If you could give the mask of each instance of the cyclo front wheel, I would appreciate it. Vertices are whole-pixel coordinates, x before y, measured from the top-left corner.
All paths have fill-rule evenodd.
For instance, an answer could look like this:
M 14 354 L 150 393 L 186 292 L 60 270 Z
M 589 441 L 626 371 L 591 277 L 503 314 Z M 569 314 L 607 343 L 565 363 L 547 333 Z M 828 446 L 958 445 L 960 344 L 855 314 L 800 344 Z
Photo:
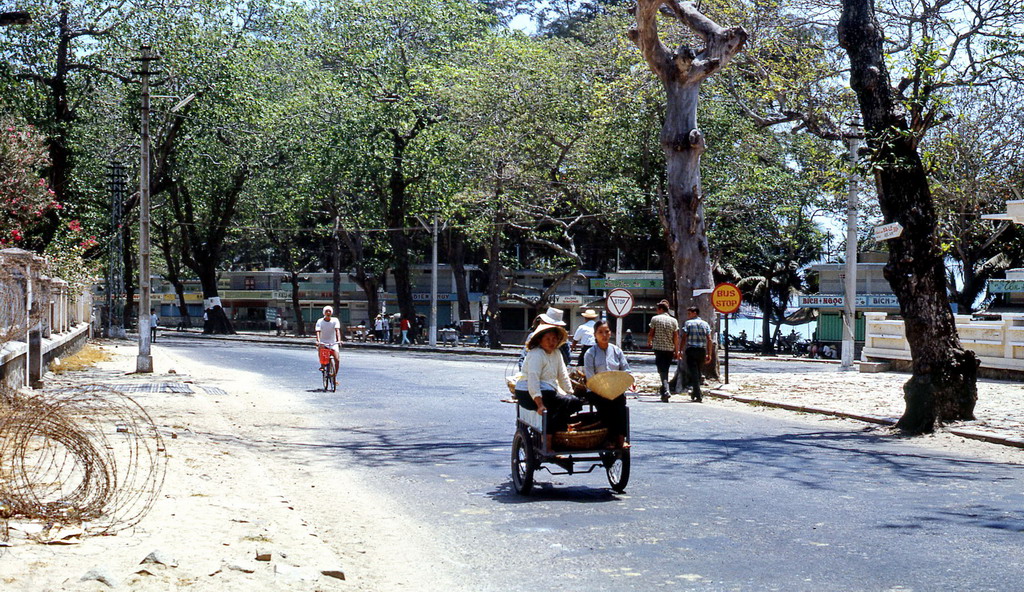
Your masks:
M 630 451 L 628 448 L 623 450 L 617 455 L 609 453 L 605 460 L 605 467 L 609 483 L 612 489 L 621 494 L 625 489 L 628 483 L 630 475 Z
M 512 445 L 511 462 L 511 468 L 513 485 L 516 492 L 521 495 L 528 495 L 532 489 L 534 482 L 535 455 L 531 439 L 521 429 L 517 429 Z

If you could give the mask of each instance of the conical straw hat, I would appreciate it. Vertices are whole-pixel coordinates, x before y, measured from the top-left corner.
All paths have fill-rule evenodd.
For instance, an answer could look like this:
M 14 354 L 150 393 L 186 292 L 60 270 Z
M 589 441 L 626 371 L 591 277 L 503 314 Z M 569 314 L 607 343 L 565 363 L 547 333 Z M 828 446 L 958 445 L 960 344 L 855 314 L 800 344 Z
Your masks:
M 608 371 L 596 374 L 587 381 L 587 388 L 602 397 L 610 400 L 616 398 L 621 395 L 633 384 L 634 380 L 630 373 L 622 371 Z

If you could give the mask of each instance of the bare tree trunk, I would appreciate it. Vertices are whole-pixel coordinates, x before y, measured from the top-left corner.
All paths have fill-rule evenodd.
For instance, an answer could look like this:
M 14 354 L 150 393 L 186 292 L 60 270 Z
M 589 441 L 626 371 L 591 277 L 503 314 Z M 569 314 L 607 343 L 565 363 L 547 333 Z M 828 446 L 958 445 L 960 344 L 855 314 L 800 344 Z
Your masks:
M 300 301 L 300 291 L 299 287 L 300 277 L 298 270 L 290 270 L 289 274 L 291 281 L 291 300 L 295 321 L 294 332 L 295 336 L 300 337 L 306 335 L 305 322 L 302 313 Z
M 667 208 L 664 216 L 668 232 L 667 241 L 673 261 L 675 305 L 678 318 L 684 318 L 683 312 L 690 306 L 699 306 L 701 317 L 714 328 L 715 315 L 710 304 L 710 290 L 714 286 L 706 232 L 700 172 L 700 158 L 706 147 L 704 135 L 697 126 L 697 108 L 701 83 L 725 66 L 744 44 L 748 35 L 742 27 L 723 28 L 709 19 L 690 3 L 673 0 L 639 0 L 635 9 L 637 26 L 628 32 L 630 39 L 637 45 L 649 67 L 662 81 L 667 97 L 665 116 L 660 138 L 661 146 L 666 156 Z M 660 40 L 656 19 L 663 6 L 668 8 L 681 22 L 703 40 L 705 46 L 697 51 L 685 45 L 673 52 Z M 717 375 L 717 353 L 712 350 L 713 368 Z M 695 295 L 694 290 L 703 290 L 703 294 Z
M 137 307 L 134 297 L 136 289 L 135 278 L 135 272 L 138 266 L 134 256 L 135 252 L 132 240 L 132 225 L 125 223 L 121 228 L 123 249 L 121 254 L 123 266 L 123 276 L 126 299 L 123 311 L 122 326 L 126 331 L 130 329 L 132 325 L 133 312 Z
M 926 175 L 917 147 L 917 141 L 894 95 L 883 51 L 884 34 L 875 16 L 872 0 L 844 0 L 838 28 L 840 44 L 848 53 L 851 63 L 851 85 L 859 100 L 874 170 L 879 202 L 886 223 L 899 222 L 904 228 L 902 235 L 889 241 L 890 258 L 883 272 L 898 298 L 913 362 L 913 376 L 904 386 L 905 412 L 896 426 L 911 433 L 933 432 L 936 422 L 972 419 L 977 396 L 976 384 L 978 361 L 974 352 L 961 348 L 948 298 L 944 258 L 937 236 L 937 219 Z
M 465 265 L 465 236 L 459 231 L 452 231 L 449 235 L 448 248 L 448 257 L 456 286 L 456 292 L 458 304 L 458 319 L 471 319 L 471 313 Z
M 332 305 L 335 311 L 340 311 L 341 291 L 341 276 L 342 256 L 341 241 L 339 236 L 340 228 L 336 218 L 334 231 L 332 234 L 331 246 L 332 254 Z M 356 323 L 356 319 L 350 319 L 351 322 Z
M 502 224 L 504 220 L 504 213 L 499 210 L 495 216 L 495 220 L 487 255 L 487 288 L 488 300 L 487 309 L 484 316 L 492 349 L 499 349 L 501 341 L 501 329 L 500 308 L 502 263 L 500 259 L 503 246 L 502 235 Z
M 204 302 L 204 308 L 208 318 L 204 323 L 203 332 L 207 334 L 235 334 L 235 331 L 220 302 L 219 291 L 217 284 L 217 276 L 216 263 L 199 265 L 196 270 L 202 287 Z M 211 303 L 208 307 L 205 303 Z
M 765 284 L 760 307 L 762 311 L 762 343 L 761 354 L 766 356 L 774 354 L 774 343 L 771 334 L 771 319 L 773 307 L 772 298 L 770 287 L 773 280 L 773 276 L 765 276 Z

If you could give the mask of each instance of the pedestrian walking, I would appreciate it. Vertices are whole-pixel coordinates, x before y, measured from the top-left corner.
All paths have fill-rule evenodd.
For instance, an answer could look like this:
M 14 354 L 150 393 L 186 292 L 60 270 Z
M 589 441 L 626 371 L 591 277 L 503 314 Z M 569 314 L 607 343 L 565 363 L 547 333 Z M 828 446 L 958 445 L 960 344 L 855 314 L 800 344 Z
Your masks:
M 386 322 L 381 314 L 378 314 L 374 320 L 373 331 L 374 340 L 379 342 L 384 340 L 384 336 L 385 332 L 384 327 Z
M 668 381 L 669 371 L 674 360 L 680 358 L 679 327 L 678 321 L 669 313 L 670 306 L 668 300 L 662 300 L 656 306 L 657 315 L 651 319 L 647 345 L 654 351 L 657 370 L 661 380 L 660 393 L 662 402 L 668 402 L 670 394 Z
M 401 345 L 411 344 L 409 337 L 409 332 L 411 328 L 411 324 L 408 318 L 402 317 L 400 322 L 401 340 Z
M 701 386 L 703 365 L 709 362 L 712 350 L 711 329 L 708 323 L 699 317 L 699 307 L 692 306 L 687 309 L 688 318 L 683 327 L 686 343 L 684 354 L 686 364 L 687 374 L 691 389 L 691 401 L 702 402 Z
M 151 342 L 155 342 L 157 333 L 157 326 L 159 319 L 159 317 L 155 310 L 151 308 L 150 322 L 151 338 Z
M 577 361 L 577 366 L 582 367 L 584 363 L 584 357 L 586 353 L 595 343 L 594 331 L 595 329 L 595 322 L 599 315 L 594 309 L 587 309 L 580 315 L 588 321 L 579 326 L 575 332 L 572 339 L 572 348 L 580 346 L 580 352 Z

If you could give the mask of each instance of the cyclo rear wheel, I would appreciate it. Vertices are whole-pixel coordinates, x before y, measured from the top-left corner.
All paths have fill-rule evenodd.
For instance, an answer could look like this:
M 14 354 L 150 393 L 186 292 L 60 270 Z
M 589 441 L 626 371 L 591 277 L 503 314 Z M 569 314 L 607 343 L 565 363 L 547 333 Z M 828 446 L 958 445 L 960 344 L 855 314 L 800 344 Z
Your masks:
M 521 429 L 517 429 L 512 443 L 511 464 L 512 480 L 515 491 L 521 495 L 529 494 L 534 484 L 535 454 L 531 438 Z

